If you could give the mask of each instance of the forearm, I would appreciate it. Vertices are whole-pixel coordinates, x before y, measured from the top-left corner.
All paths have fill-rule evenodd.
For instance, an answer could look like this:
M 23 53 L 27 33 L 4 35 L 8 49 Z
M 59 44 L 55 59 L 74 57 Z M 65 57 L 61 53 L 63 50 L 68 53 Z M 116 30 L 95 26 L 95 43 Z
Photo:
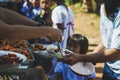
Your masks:
M 104 46 L 102 41 L 101 41 L 98 46 L 94 49 L 93 53 L 99 53 L 103 51 L 104 51 Z
M 49 34 L 49 29 L 47 28 L 41 28 L 43 27 L 39 28 L 35 27 L 30 28 L 25 26 L 26 27 L 21 27 L 21 25 L 20 25 L 18 26 L 16 27 L 18 28 L 14 28 L 14 31 L 8 31 L 8 32 L 5 37 L 9 39 L 26 39 L 27 40 L 28 39 L 37 38 L 41 37 L 46 36 Z M 7 34 L 11 34 L 12 35 L 7 35 Z M 14 27 L 14 26 L 13 25 L 13 27 Z
M 57 23 L 58 30 L 59 29 L 63 31 L 64 29 L 64 27 L 62 23 Z
M 85 55 L 80 55 L 79 57 L 79 61 L 86 62 L 104 62 L 113 61 L 120 58 L 120 51 L 112 48 L 112 49 L 102 51 L 104 52 L 98 53 L 93 53 Z
M 18 24 L 23 25 L 36 26 L 38 25 L 38 22 L 32 20 L 22 15 L 10 10 L 3 8 L 0 7 L 0 20 L 4 21 L 5 23 L 13 25 Z
M 26 39 L 24 40 L 35 38 L 46 36 L 48 36 L 50 31 L 51 30 L 47 27 L 41 28 L 43 27 L 39 28 L 41 27 L 29 27 L 31 26 L 27 27 L 29 26 L 17 25 L 11 25 L 11 26 L 8 31 L 8 27 L 5 31 L 7 32 L 5 34 L 3 31 L 4 35 L 2 38 L 5 39 L 3 38 L 12 39 Z

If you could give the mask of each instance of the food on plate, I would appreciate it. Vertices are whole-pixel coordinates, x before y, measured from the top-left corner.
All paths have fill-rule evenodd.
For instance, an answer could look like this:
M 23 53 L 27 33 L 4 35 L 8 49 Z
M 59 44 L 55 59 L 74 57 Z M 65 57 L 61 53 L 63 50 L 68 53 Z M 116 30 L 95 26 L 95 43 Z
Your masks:
M 58 51 L 55 55 L 57 59 L 63 59 L 64 58 L 62 54 L 59 52 Z
M 54 52 L 56 53 L 60 50 L 57 48 L 53 50 L 55 51 Z
M 55 55 L 57 58 L 58 59 L 64 59 L 64 56 L 67 54 L 73 54 L 73 52 L 67 49 L 63 49 L 59 50 L 58 48 L 54 50 L 55 54 Z
M 15 65 L 21 63 L 23 59 L 20 59 L 19 56 L 18 58 L 16 54 L 9 53 L 1 56 L 0 57 L 0 65 Z
M 29 47 L 34 51 L 46 50 L 46 47 L 39 43 L 34 43 L 36 44 L 31 44 Z
M 30 52 L 28 51 L 27 46 L 28 46 L 25 40 L 9 40 L 5 39 L 7 40 L 0 40 L 0 50 L 4 50 L 8 51 L 17 52 L 26 56 L 29 61 L 31 58 Z
M 25 40 L 9 40 L 5 39 L 7 40 L 0 40 L 0 47 L 5 46 L 7 47 L 2 47 L 6 49 L 9 48 L 7 49 L 14 48 L 18 48 L 22 49 L 27 47 L 27 44 Z

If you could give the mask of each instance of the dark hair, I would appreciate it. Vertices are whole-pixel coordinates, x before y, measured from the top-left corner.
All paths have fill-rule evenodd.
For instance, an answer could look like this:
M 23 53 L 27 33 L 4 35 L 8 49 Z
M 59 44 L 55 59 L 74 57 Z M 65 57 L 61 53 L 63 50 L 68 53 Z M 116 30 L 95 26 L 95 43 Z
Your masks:
M 89 46 L 88 39 L 86 37 L 80 34 L 73 34 L 73 35 L 69 37 L 67 42 L 67 46 L 73 46 L 74 47 L 78 45 L 80 46 L 80 53 L 83 54 L 87 53 L 88 49 L 88 44 Z
M 66 4 L 65 5 L 65 0 L 51 0 L 53 1 L 58 5 L 62 5 L 66 7 L 67 11 L 68 9 L 68 8 Z
M 103 4 L 105 4 L 105 8 L 107 16 L 110 20 L 114 20 L 117 15 L 117 14 L 120 9 L 120 0 L 94 0 L 99 4 L 105 3 Z
M 53 23 L 51 18 L 52 12 L 50 9 L 48 12 L 47 10 L 43 17 L 46 23 L 46 26 L 52 26 Z
M 117 14 L 120 9 L 120 0 L 104 0 L 106 12 L 107 16 L 110 20 L 114 20 L 117 15 Z

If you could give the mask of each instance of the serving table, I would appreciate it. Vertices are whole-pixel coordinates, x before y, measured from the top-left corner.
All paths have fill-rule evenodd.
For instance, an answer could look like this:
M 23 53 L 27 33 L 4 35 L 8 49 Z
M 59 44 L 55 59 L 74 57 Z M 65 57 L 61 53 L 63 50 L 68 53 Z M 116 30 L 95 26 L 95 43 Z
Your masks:
M 11 67 L 13 66 L 8 67 L 4 67 L 0 65 L 0 80 L 48 80 L 44 71 L 43 67 L 39 65 L 38 67 L 36 64 L 37 63 L 33 54 L 30 49 L 29 49 L 27 44 L 26 41 L 22 40 L 15 41 L 3 40 L 5 41 L 0 40 L 0 50 L 10 51 L 24 54 L 27 58 L 27 60 L 22 63 L 17 67 Z

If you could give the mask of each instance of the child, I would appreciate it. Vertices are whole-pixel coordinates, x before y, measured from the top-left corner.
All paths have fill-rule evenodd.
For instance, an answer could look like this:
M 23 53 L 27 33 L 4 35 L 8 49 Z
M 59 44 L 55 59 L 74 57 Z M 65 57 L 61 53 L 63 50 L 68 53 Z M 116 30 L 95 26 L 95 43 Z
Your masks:
M 53 28 L 57 28 L 62 30 L 63 40 L 62 38 L 61 46 L 62 48 L 66 48 L 67 41 L 68 37 L 72 35 L 74 32 L 74 17 L 72 9 L 68 7 L 65 3 L 65 0 L 51 0 L 53 1 L 58 5 L 53 9 L 52 14 L 51 18 L 52 17 L 53 24 Z
M 35 20 L 35 18 L 40 14 L 38 13 L 42 10 L 41 9 L 39 5 L 39 0 L 26 0 L 23 5 L 21 11 L 22 14 L 27 17 L 33 20 Z
M 37 16 L 36 16 L 34 20 L 38 22 L 40 24 L 38 25 L 42 27 L 47 26 L 52 26 L 51 14 L 50 5 L 49 7 L 50 3 L 50 0 L 36 0 L 39 1 L 40 6 L 41 10 Z M 51 43 L 50 40 L 49 40 L 44 37 L 40 37 L 42 38 L 33 39 L 27 40 L 30 41 L 28 42 L 32 44 L 36 43 L 47 44 Z
M 83 36 L 80 34 L 74 34 L 68 38 L 67 43 L 67 49 L 68 49 L 76 53 L 77 55 L 77 53 L 80 54 L 86 54 L 88 50 L 88 39 L 84 36 Z M 60 74 L 61 72 L 63 80 L 94 80 L 94 79 L 96 75 L 95 71 L 93 74 L 86 76 L 81 76 L 76 74 L 72 71 L 71 70 L 69 67 L 69 65 L 61 62 L 58 62 L 54 70 L 54 71 L 56 74 Z
M 40 23 L 38 24 L 41 26 L 52 26 L 51 14 L 52 10 L 51 12 L 51 5 L 50 7 L 51 1 L 49 0 L 40 0 L 40 4 L 41 10 L 39 14 L 36 18 L 36 21 Z

